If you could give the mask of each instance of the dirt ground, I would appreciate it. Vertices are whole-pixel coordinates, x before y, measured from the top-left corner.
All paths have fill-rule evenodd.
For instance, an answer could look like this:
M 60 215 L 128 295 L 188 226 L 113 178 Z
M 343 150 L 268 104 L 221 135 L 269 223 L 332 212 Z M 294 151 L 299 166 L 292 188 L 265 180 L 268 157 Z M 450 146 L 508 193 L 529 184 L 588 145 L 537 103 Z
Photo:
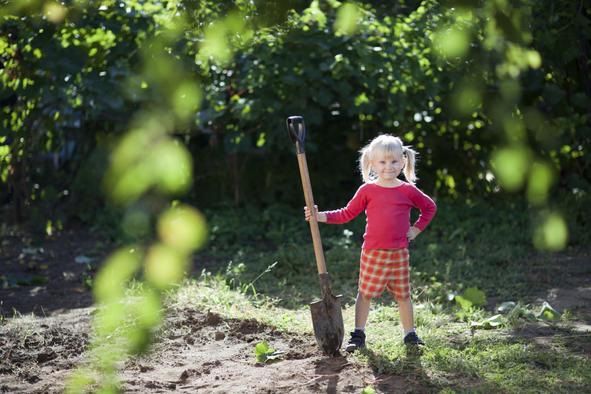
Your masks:
M 152 393 L 174 392 L 243 393 L 315 393 L 360 392 L 370 384 L 378 392 L 431 392 L 419 360 L 414 360 L 412 355 L 407 356 L 404 376 L 384 374 L 348 359 L 345 355 L 330 358 L 320 354 L 312 335 L 305 336 L 280 332 L 256 321 L 228 319 L 206 311 L 187 309 L 168 314 L 159 340 L 148 355 L 128 361 L 122 367 L 120 376 L 124 392 Z M 0 253 L 0 298 L 0 392 L 45 393 L 62 392 L 68 375 L 84 360 L 84 351 L 89 341 L 89 330 L 93 311 L 91 294 L 84 282 L 111 247 L 94 236 L 73 230 L 44 241 L 40 247 L 22 234 L 14 233 L 3 236 Z M 591 328 L 591 264 L 587 253 L 577 252 L 573 255 L 568 253 L 557 256 L 558 267 L 544 265 L 531 271 L 532 279 L 549 282 L 541 296 L 560 309 L 570 309 L 577 318 L 580 329 L 588 332 Z M 271 347 L 286 352 L 279 361 L 262 365 L 254 362 L 254 345 L 265 340 Z M 544 338 L 541 332 L 527 332 L 522 335 Z M 559 272 L 561 282 L 565 287 L 554 287 Z M 570 273 L 565 274 L 564 267 L 569 267 Z
M 312 337 L 284 334 L 255 321 L 223 319 L 219 315 L 191 310 L 185 310 L 167 318 L 165 334 L 148 355 L 126 362 L 120 374 L 123 392 L 153 393 L 164 392 L 262 393 L 289 392 L 353 392 L 358 393 L 370 384 L 383 392 L 425 391 L 408 378 L 377 374 L 369 368 L 349 363 L 345 356 L 329 358 L 319 353 Z M 63 392 L 65 380 L 74 367 L 84 360 L 83 350 L 88 341 L 88 332 L 92 308 L 79 308 L 68 312 L 37 319 L 31 318 L 16 324 L 8 322 L 1 329 L 0 392 L 54 393 Z M 286 351 L 281 360 L 270 364 L 258 364 L 254 362 L 254 345 L 264 340 L 274 349 Z M 22 330 L 24 326 L 30 333 L 23 338 Z

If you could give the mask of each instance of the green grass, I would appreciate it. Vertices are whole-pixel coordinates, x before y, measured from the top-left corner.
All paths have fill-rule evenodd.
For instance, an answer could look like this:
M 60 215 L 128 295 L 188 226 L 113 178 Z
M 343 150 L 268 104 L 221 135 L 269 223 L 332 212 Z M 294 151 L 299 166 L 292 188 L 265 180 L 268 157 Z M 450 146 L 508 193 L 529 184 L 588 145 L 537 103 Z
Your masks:
M 420 357 L 407 353 L 401 342 L 401 331 L 396 310 L 390 306 L 379 306 L 372 311 L 368 328 L 368 351 L 359 356 L 359 360 L 370 364 L 380 373 L 404 374 L 409 373 L 424 381 L 425 385 L 441 389 L 447 387 L 459 392 L 583 392 L 591 381 L 591 365 L 587 355 L 565 346 L 564 337 L 591 343 L 590 335 L 575 334 L 565 329 L 557 329 L 550 345 L 538 345 L 533 339 L 514 335 L 512 327 L 502 329 L 472 331 L 466 323 L 461 322 L 435 308 L 419 304 L 416 313 L 417 328 L 428 345 Z

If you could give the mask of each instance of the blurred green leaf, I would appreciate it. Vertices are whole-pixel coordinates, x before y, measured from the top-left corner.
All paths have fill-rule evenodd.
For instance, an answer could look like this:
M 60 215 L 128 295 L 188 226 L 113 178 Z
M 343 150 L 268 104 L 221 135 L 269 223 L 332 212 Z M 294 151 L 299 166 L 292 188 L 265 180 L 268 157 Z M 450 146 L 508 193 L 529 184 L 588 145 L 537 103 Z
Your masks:
M 179 118 L 186 119 L 196 114 L 201 102 L 202 98 L 201 90 L 199 86 L 196 82 L 186 80 L 178 87 L 174 94 L 173 103 L 174 108 Z
M 204 40 L 201 45 L 200 56 L 206 59 L 210 57 L 220 64 L 225 64 L 231 59 L 232 51 L 227 41 L 228 27 L 222 22 L 217 22 L 213 24 L 206 30 Z
M 358 28 L 357 20 L 361 17 L 361 13 L 359 9 L 356 4 L 350 3 L 344 3 L 338 10 L 336 19 L 334 25 L 335 34 L 340 35 L 351 35 L 355 33 Z
M 189 187 L 192 177 L 192 158 L 183 145 L 177 141 L 166 137 L 163 129 L 157 130 L 157 123 L 130 132 L 120 144 L 113 154 L 113 163 L 106 177 L 106 186 L 112 198 L 118 202 L 125 202 L 135 200 L 152 186 L 166 193 L 174 194 L 184 192 Z
M 560 214 L 554 212 L 552 213 L 546 213 L 543 218 L 540 226 L 535 230 L 534 237 L 534 244 L 538 249 L 554 251 L 565 249 L 568 239 L 568 229 L 565 220 Z
M 152 339 L 152 333 L 155 327 L 161 323 L 163 316 L 161 302 L 159 295 L 153 291 L 148 290 L 142 292 L 137 296 L 131 298 L 127 304 L 126 313 L 128 317 L 133 319 L 126 334 L 126 337 L 129 343 L 130 352 L 133 354 L 139 354 L 146 351 Z
M 530 172 L 527 192 L 527 196 L 530 202 L 539 205 L 547 201 L 550 188 L 554 180 L 554 173 L 551 166 L 549 164 L 540 162 L 534 162 Z
M 145 277 L 148 282 L 157 288 L 161 289 L 165 289 L 177 283 L 183 278 L 188 262 L 188 258 L 176 249 L 164 244 L 158 244 L 153 246 L 148 250 L 145 263 Z
M 65 392 L 67 394 L 75 394 L 84 392 L 88 386 L 92 385 L 96 381 L 91 377 L 93 376 L 92 371 L 84 369 L 80 369 L 75 371 L 67 377 Z
M 158 233 L 160 237 L 164 242 L 178 250 L 187 253 L 191 252 L 202 246 L 207 237 L 207 227 L 205 219 L 202 214 L 192 207 L 185 205 L 180 205 L 171 208 L 161 215 L 158 224 Z
M 128 346 L 130 354 L 138 354 L 145 353 L 149 347 L 152 339 L 152 335 L 150 330 L 145 327 L 141 326 L 133 326 L 128 330 L 126 334 L 126 338 L 128 342 Z
M 94 294 L 97 301 L 105 304 L 110 303 L 119 299 L 123 296 L 127 283 L 138 270 L 141 263 L 141 253 L 134 249 L 122 248 L 112 254 L 104 263 L 97 275 L 94 284 Z
M 439 56 L 445 59 L 450 59 L 465 56 L 469 48 L 469 34 L 464 30 L 454 27 L 445 27 L 434 33 L 433 39 L 433 48 Z
M 534 50 L 531 50 L 527 51 L 527 59 L 530 67 L 534 69 L 540 68 L 542 61 L 541 57 L 538 51 Z
M 44 5 L 44 12 L 47 19 L 53 23 L 57 24 L 62 22 L 65 18 L 68 13 L 68 9 L 64 6 L 56 2 L 48 1 Z
M 518 146 L 500 149 L 494 152 L 491 159 L 492 166 L 498 178 L 501 185 L 508 191 L 514 191 L 520 188 L 523 184 L 530 165 L 530 153 L 527 148 Z
M 183 192 L 187 190 L 192 180 L 192 157 L 184 146 L 179 142 L 175 140 L 162 142 L 157 145 L 149 157 L 151 170 L 158 175 L 156 182 L 157 187 L 163 191 L 174 194 Z
M 126 309 L 120 298 L 118 299 L 112 296 L 112 300 L 103 303 L 102 307 L 97 312 L 93 326 L 100 338 L 105 338 L 113 334 L 118 328 L 123 326 L 126 318 Z
M 252 36 L 252 31 L 246 27 L 246 19 L 239 13 L 236 12 L 228 14 L 224 19 L 213 22 L 206 28 L 203 40 L 200 46 L 199 56 L 203 62 L 207 63 L 209 58 L 213 59 L 215 63 L 222 66 L 227 64 L 232 58 L 234 51 L 232 40 L 237 40 L 237 44 L 244 44 L 249 41 Z

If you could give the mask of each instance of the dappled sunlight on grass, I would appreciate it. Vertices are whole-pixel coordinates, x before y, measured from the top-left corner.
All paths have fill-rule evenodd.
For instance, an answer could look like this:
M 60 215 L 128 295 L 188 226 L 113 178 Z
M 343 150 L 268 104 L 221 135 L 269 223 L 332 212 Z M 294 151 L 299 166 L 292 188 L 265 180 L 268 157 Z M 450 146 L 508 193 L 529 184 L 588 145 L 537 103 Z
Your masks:
M 585 356 L 541 349 L 530 343 L 522 342 L 498 332 L 477 333 L 463 348 L 452 348 L 448 346 L 437 347 L 425 353 L 422 358 L 425 365 L 432 369 L 448 373 L 463 375 L 467 378 L 477 376 L 498 385 L 500 391 L 513 391 L 525 386 L 534 391 L 542 391 L 555 392 L 560 391 L 575 392 L 584 388 L 585 384 L 591 377 L 591 368 Z
M 276 327 L 281 330 L 302 333 L 307 332 L 311 326 L 311 321 L 309 311 L 305 306 L 298 310 L 291 310 L 279 307 L 276 300 L 264 296 L 252 297 L 242 292 L 231 289 L 228 285 L 221 281 L 213 279 L 199 281 L 195 280 L 187 282 L 171 295 L 169 301 L 172 308 L 182 309 L 187 308 L 194 308 L 204 311 L 211 311 L 227 317 L 242 319 L 254 319 Z
M 417 330 L 427 344 L 419 356 L 408 352 L 402 341 L 402 333 L 395 306 L 381 306 L 373 307 L 367 329 L 368 350 L 354 356 L 357 361 L 369 364 L 378 373 L 409 374 L 421 380 L 423 384 L 438 387 L 455 386 L 461 391 L 468 387 L 472 390 L 487 392 L 513 392 L 525 387 L 535 392 L 580 392 L 591 379 L 591 366 L 586 355 L 571 351 L 560 344 L 560 334 L 551 348 L 544 348 L 525 338 L 514 336 L 510 330 L 505 329 L 472 331 L 467 323 L 454 321 L 453 317 L 419 306 L 416 310 Z

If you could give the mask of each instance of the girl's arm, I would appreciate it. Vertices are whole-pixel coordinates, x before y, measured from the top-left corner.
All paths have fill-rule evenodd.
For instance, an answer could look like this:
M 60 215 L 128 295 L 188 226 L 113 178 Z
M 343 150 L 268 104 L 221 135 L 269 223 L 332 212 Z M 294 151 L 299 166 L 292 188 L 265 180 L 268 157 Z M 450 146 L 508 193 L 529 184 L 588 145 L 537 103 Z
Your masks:
M 421 212 L 419 217 L 413 226 L 417 228 L 422 232 L 432 220 L 436 213 L 437 207 L 434 201 L 427 195 L 419 189 L 417 187 L 413 186 L 409 197 L 416 208 Z
M 353 197 L 349 202 L 346 207 L 336 210 L 320 212 L 319 211 L 318 215 L 324 214 L 326 217 L 326 223 L 333 224 L 340 224 L 345 223 L 350 221 L 366 209 L 367 205 L 367 196 L 362 185 L 357 191 Z

